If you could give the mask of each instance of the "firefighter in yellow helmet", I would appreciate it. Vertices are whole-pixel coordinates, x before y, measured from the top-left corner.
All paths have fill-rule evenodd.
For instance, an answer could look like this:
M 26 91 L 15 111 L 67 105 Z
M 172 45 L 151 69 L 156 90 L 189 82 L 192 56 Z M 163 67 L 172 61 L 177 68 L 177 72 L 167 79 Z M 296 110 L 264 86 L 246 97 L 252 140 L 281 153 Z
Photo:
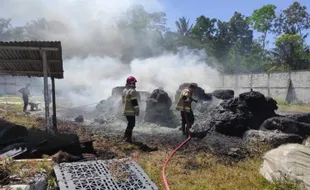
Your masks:
M 124 140 L 127 142 L 132 143 L 132 135 L 133 129 L 135 126 L 135 116 L 138 116 L 139 114 L 139 107 L 137 99 L 137 93 L 135 89 L 137 80 L 132 76 L 127 77 L 126 86 L 122 93 L 123 114 L 124 115 L 126 116 L 128 122 L 126 130 L 125 129 Z
M 192 96 L 195 91 L 197 87 L 197 84 L 195 83 L 191 83 L 188 88 L 186 88 L 182 91 L 180 95 L 177 103 L 176 110 L 180 111 L 182 120 L 182 127 L 183 135 L 188 135 L 189 130 L 193 124 L 194 122 L 194 115 L 191 107 L 191 103 L 194 101 L 197 102 L 197 100 L 193 100 Z

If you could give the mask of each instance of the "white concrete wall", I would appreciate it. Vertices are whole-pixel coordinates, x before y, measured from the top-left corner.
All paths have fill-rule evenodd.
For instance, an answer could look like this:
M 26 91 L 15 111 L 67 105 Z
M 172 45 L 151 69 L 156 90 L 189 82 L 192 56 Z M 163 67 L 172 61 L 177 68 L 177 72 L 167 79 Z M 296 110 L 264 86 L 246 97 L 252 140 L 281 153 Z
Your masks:
M 278 99 L 285 100 L 287 91 L 288 81 L 290 77 L 292 83 L 292 87 L 290 90 L 294 92 L 294 99 L 302 101 L 306 103 L 310 103 L 310 71 L 296 71 L 294 72 L 281 72 L 267 73 L 253 74 L 231 75 L 225 75 L 221 77 L 222 82 L 219 84 L 224 84 L 219 88 L 228 89 L 234 89 L 236 92 L 236 94 L 248 91 L 252 88 L 253 90 L 258 91 L 262 93 L 266 96 L 270 96 Z

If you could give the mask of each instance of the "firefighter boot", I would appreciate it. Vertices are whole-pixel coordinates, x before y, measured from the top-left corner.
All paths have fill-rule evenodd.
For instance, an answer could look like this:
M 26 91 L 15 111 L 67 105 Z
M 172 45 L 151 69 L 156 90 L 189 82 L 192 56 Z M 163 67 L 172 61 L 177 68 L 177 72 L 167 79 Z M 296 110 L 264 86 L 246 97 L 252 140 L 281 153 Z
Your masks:
M 190 135 L 191 124 L 189 124 L 186 126 L 186 130 L 185 135 L 188 136 Z
M 186 128 L 185 130 L 186 126 L 186 124 L 182 124 L 182 127 L 181 125 L 183 135 L 186 135 L 186 130 L 185 132 Z
M 125 133 L 123 140 L 126 142 L 131 143 L 132 143 L 132 131 L 128 130 L 126 130 Z

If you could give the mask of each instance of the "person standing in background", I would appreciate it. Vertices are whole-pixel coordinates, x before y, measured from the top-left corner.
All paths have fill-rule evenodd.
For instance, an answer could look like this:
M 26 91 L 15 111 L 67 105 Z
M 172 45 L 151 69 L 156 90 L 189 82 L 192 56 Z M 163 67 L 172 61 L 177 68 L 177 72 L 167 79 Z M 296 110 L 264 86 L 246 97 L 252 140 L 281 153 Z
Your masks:
M 30 84 L 26 84 L 26 87 L 21 88 L 19 91 L 22 95 L 22 96 L 24 103 L 23 112 L 26 112 L 27 111 L 27 107 L 29 102 L 30 91 L 29 86 L 30 88 Z

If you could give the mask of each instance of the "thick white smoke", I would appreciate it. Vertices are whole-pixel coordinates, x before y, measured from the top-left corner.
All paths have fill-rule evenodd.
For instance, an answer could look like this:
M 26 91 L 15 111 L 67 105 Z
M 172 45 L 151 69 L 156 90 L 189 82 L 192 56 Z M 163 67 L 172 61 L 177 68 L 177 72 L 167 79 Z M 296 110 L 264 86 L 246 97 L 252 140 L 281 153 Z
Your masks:
M 75 58 L 67 61 L 65 67 L 65 81 L 59 82 L 62 89 L 70 89 L 68 95 L 77 102 L 89 103 L 99 101 L 106 98 L 111 95 L 111 89 L 116 86 L 124 86 L 127 76 L 132 75 L 136 77 L 138 81 L 137 86 L 137 90 L 145 90 L 150 92 L 155 89 L 160 87 L 162 88 L 173 97 L 180 84 L 187 82 L 196 82 L 207 91 L 210 91 L 218 82 L 219 76 L 217 71 L 207 66 L 201 59 L 201 55 L 192 53 L 186 50 L 187 56 L 181 56 L 180 53 L 176 55 L 169 53 L 157 57 L 140 60 L 136 59 L 129 65 L 125 65 L 115 58 L 111 58 L 89 57 L 82 60 Z
M 162 10 L 162 5 L 156 0 L 147 0 L 143 1 L 125 0 L 110 1 L 106 0 L 14 0 L 7 1 L 1 0 L 0 17 L 12 18 L 13 23 L 21 25 L 30 20 L 36 20 L 43 17 L 49 20 L 65 22 L 67 26 L 66 36 L 62 33 L 43 33 L 45 40 L 61 40 L 64 54 L 74 55 L 64 61 L 64 65 L 65 79 L 56 81 L 57 90 L 60 90 L 70 98 L 72 102 L 79 105 L 97 102 L 110 96 L 113 87 L 125 85 L 126 76 L 133 75 L 138 79 L 137 89 L 151 91 L 159 87 L 163 87 L 169 94 L 173 95 L 181 83 L 186 82 L 196 82 L 207 91 L 211 90 L 215 86 L 218 81 L 218 72 L 208 67 L 201 59 L 205 56 L 201 53 L 194 53 L 187 50 L 177 54 L 167 52 L 155 57 L 146 59 L 136 59 L 132 61 L 130 65 L 122 64 L 119 58 L 125 45 L 131 42 L 136 37 L 133 32 L 127 31 L 120 31 L 115 25 L 115 21 L 134 3 L 141 3 L 150 12 Z

